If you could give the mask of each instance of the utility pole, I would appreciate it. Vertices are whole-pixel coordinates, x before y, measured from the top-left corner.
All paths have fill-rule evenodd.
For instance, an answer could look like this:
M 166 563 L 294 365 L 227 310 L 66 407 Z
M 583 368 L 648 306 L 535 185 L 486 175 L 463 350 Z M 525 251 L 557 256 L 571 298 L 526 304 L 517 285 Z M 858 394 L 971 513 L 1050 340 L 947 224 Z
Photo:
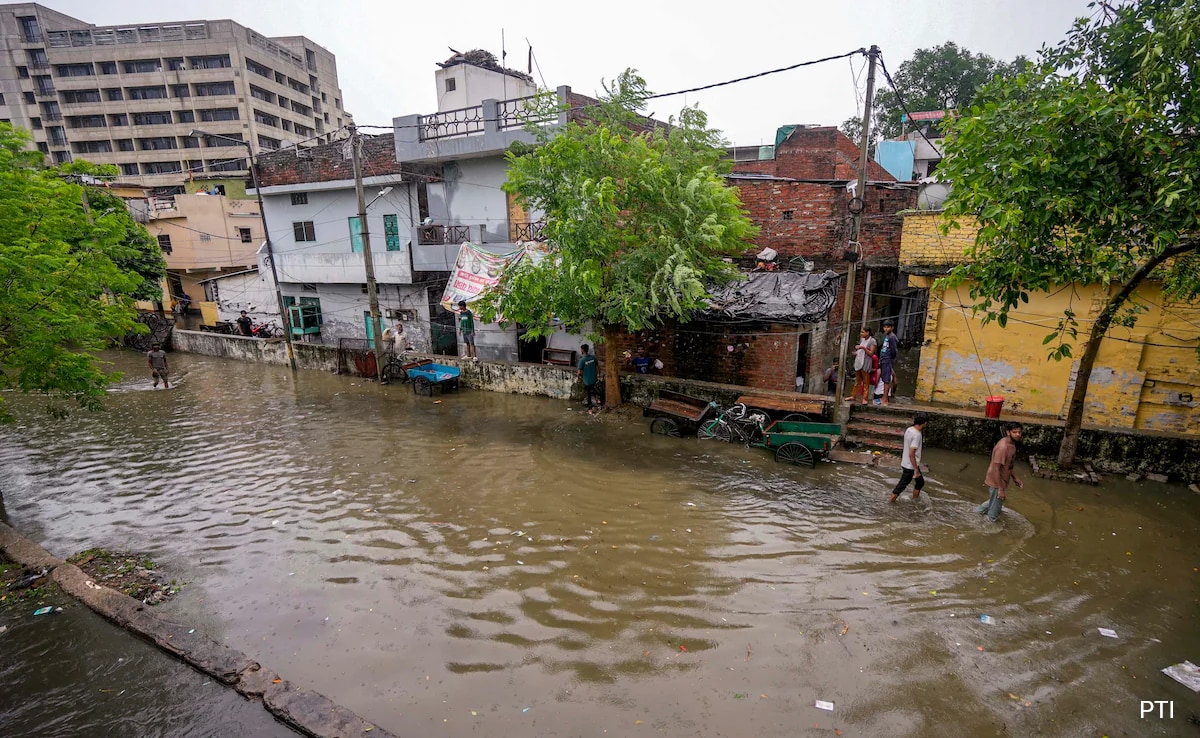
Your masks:
M 877 45 L 872 45 L 868 52 L 869 64 L 863 118 L 861 146 L 857 186 L 850 210 L 853 219 L 852 236 L 848 252 L 855 254 L 848 267 L 843 316 L 843 327 L 838 360 L 841 367 L 839 392 L 835 397 L 835 422 L 842 427 L 844 433 L 850 417 L 850 405 L 843 401 L 842 389 L 853 365 L 846 365 L 852 326 L 855 279 L 857 262 L 861 257 L 860 237 L 861 233 L 861 215 L 865 206 L 867 166 L 876 66 L 880 51 Z M 859 200 L 855 206 L 854 199 Z
M 256 197 L 267 250 L 267 259 L 270 263 L 281 324 L 284 331 L 284 335 L 290 368 L 294 374 L 298 369 L 293 345 L 292 330 L 288 316 L 284 306 L 277 265 L 270 234 L 267 224 L 266 213 L 257 173 L 257 162 L 249 141 L 242 141 L 228 137 L 215 136 L 244 144 L 248 152 L 248 164 L 251 177 L 251 182 L 256 193 Z M 193 135 L 198 132 L 193 131 Z
M 361 138 L 356 127 L 350 126 L 353 169 L 364 260 L 369 305 L 373 338 L 375 342 L 375 352 L 377 379 L 383 383 L 383 347 L 382 326 L 370 239 L 361 163 Z

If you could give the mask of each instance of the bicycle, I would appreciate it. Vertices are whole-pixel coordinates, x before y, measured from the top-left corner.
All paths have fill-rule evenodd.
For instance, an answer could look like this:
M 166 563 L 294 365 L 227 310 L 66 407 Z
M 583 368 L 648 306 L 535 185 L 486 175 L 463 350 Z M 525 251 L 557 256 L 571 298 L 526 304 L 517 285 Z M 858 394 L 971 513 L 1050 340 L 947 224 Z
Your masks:
M 382 376 L 384 383 L 397 382 L 404 383 L 409 380 L 407 368 L 416 361 L 418 357 L 413 351 L 407 349 L 399 354 L 389 352 L 382 370 Z
M 283 336 L 282 328 L 276 323 L 262 323 L 255 326 L 250 330 L 253 337 L 265 339 L 279 337 Z
M 729 443 L 736 439 L 744 445 L 750 445 L 761 437 L 769 419 L 765 413 L 749 410 L 744 403 L 736 403 L 723 411 L 715 418 L 701 426 L 697 433 L 698 438 L 703 439 L 714 438 Z

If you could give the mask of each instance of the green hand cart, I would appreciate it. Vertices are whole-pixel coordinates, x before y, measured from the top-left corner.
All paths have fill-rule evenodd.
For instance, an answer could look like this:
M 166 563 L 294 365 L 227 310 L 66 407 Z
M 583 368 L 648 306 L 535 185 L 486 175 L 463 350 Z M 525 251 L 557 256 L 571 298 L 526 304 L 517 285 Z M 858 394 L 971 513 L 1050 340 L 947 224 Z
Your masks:
M 841 441 L 840 426 L 835 424 L 789 421 L 775 421 L 764 430 L 762 438 L 753 445 L 774 451 L 776 461 L 798 465 L 802 464 L 815 467 L 817 459 L 825 457 Z

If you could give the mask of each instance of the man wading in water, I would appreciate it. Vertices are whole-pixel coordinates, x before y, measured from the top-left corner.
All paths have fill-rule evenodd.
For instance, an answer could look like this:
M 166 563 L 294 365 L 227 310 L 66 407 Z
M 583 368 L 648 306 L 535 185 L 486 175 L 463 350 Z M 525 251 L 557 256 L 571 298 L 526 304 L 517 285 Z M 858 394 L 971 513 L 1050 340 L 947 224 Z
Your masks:
M 1022 427 L 1020 423 L 1013 422 L 1005 425 L 1005 434 L 994 447 L 985 480 L 990 492 L 989 500 L 975 509 L 980 514 L 987 514 L 991 522 L 997 522 L 1006 500 L 1006 491 L 1010 480 L 1020 489 L 1024 485 L 1013 472 L 1017 449 L 1016 445 L 1022 435 Z
M 161 378 L 165 389 L 170 389 L 168 376 L 169 371 L 166 353 L 161 349 L 161 344 L 156 342 L 152 346 L 152 351 L 147 353 L 148 363 L 152 371 L 152 375 L 154 379 L 154 387 L 156 389 Z

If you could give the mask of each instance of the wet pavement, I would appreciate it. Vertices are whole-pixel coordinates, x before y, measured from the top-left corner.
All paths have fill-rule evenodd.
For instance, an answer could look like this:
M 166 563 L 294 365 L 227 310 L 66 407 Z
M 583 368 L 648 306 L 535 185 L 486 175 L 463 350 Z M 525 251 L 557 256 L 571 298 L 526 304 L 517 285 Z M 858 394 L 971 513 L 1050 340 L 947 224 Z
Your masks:
M 0 483 L 11 523 L 61 556 L 91 546 L 140 550 L 191 584 L 162 608 L 166 617 L 190 623 L 397 734 L 426 736 L 775 735 L 1198 735 L 1187 716 L 1200 712 L 1200 698 L 1158 671 L 1181 660 L 1200 661 L 1200 498 L 1183 487 L 1118 481 L 1097 489 L 1030 479 L 995 526 L 971 511 L 983 499 L 986 458 L 927 449 L 931 471 L 923 500 L 884 503 L 898 471 L 826 463 L 813 470 L 776 465 L 766 451 L 648 435 L 645 423 L 612 423 L 588 417 L 561 401 L 467 391 L 434 400 L 348 378 L 175 354 L 176 389 L 152 392 L 141 356 L 110 354 L 129 375 L 112 393 L 108 412 L 54 421 L 15 397 L 22 423 L 0 429 Z M 49 700 L 76 677 L 64 675 L 16 688 L 27 703 Z M 1140 719 L 1140 700 L 1174 700 L 1175 719 Z M 95 647 L 120 648 L 129 637 L 113 632 Z M 146 677 L 138 694 L 152 708 L 156 685 Z

